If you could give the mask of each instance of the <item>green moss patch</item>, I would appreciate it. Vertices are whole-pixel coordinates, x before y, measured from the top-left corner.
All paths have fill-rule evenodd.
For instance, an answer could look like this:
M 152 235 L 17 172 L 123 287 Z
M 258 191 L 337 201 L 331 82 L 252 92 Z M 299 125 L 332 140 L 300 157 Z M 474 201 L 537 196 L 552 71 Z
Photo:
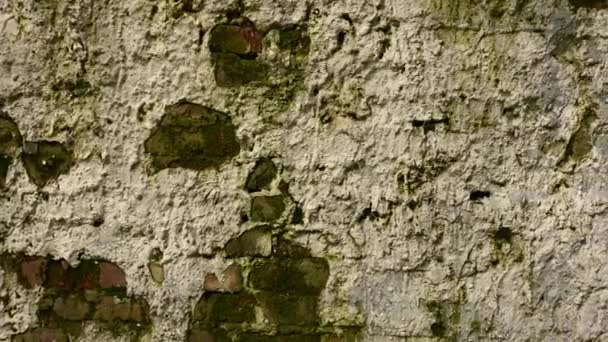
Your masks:
M 161 121 L 144 144 L 145 150 L 152 158 L 152 165 L 157 170 L 180 167 L 197 170 L 218 166 L 240 153 L 240 146 L 236 136 L 235 128 L 229 117 L 225 114 L 207 107 L 183 101 L 166 107 L 166 112 Z

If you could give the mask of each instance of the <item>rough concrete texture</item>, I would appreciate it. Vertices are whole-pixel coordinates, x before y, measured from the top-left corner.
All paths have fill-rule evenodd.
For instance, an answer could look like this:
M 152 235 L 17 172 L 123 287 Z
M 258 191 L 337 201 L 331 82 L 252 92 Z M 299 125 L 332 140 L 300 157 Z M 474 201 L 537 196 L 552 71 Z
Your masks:
M 604 0 L 128 0 L 0 0 L 0 254 L 0 341 L 391 341 L 608 341 L 608 86 L 608 3 Z M 108 261 L 125 278 L 119 290 L 97 288 L 97 268 L 90 273 L 93 285 L 54 293 L 52 264 L 69 271 Z M 101 291 L 103 299 L 85 291 Z

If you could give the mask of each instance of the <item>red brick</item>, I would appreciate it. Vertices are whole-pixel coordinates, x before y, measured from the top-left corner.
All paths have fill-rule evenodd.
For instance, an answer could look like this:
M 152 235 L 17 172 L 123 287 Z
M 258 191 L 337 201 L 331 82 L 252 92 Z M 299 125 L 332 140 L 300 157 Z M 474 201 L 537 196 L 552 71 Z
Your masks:
M 34 287 L 41 286 L 44 281 L 44 273 L 46 262 L 44 258 L 34 258 L 22 261 L 21 266 L 21 273 L 23 278 L 30 287 Z
M 225 269 L 222 274 L 221 280 L 217 278 L 216 274 L 211 273 L 206 275 L 205 279 L 204 286 L 205 291 L 212 292 L 225 292 L 232 293 L 240 291 L 242 288 L 242 281 L 241 268 L 239 264 L 235 263 Z
M 124 271 L 119 267 L 114 264 L 107 262 L 101 262 L 99 265 L 100 270 L 99 279 L 99 284 L 101 288 L 107 288 L 126 287 L 127 284 L 126 279 L 126 275 Z

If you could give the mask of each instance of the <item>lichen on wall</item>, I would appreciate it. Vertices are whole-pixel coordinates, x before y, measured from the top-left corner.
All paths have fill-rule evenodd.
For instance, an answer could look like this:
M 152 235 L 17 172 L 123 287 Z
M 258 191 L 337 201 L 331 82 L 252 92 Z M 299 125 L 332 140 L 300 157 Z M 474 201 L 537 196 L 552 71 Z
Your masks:
M 499 341 L 603 341 L 608 335 L 606 278 L 608 114 L 608 4 L 603 0 L 341 0 L 337 1 L 167 0 L 100 1 L 86 0 L 0 0 L 0 341 L 212 341 L 216 342 Z

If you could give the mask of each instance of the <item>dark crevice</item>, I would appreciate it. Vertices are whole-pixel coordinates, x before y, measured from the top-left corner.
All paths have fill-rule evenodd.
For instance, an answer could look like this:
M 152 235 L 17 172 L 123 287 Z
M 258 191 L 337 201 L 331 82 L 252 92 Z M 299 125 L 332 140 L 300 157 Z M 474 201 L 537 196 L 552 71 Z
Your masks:
M 472 191 L 470 194 L 469 199 L 472 201 L 479 201 L 485 198 L 489 198 L 491 195 L 492 194 L 488 191 L 484 191 L 479 190 L 475 191 Z
M 430 131 L 434 131 L 438 125 L 444 124 L 445 125 L 449 125 L 449 118 L 443 118 L 441 119 L 417 120 L 413 120 L 412 122 L 412 126 L 416 128 L 422 128 L 425 134 L 426 133 Z

